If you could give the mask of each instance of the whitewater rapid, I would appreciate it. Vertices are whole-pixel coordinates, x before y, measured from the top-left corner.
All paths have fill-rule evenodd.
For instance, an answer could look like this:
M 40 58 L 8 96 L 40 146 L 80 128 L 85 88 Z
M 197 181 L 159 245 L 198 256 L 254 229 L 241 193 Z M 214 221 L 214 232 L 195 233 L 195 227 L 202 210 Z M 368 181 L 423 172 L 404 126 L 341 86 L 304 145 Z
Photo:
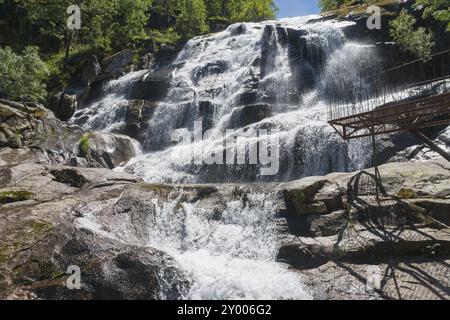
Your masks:
M 148 182 L 179 183 L 220 182 L 287 181 L 310 175 L 321 175 L 337 171 L 348 171 L 361 169 L 368 164 L 368 144 L 364 141 L 344 143 L 327 123 L 327 98 L 323 89 L 329 81 L 338 81 L 343 69 L 355 74 L 359 72 L 355 66 L 368 67 L 363 65 L 362 58 L 374 54 L 371 47 L 347 41 L 342 29 L 350 23 L 333 21 L 312 22 L 317 16 L 305 17 L 255 23 L 236 24 L 219 33 L 190 40 L 172 64 L 174 68 L 166 98 L 158 102 L 153 116 L 147 125 L 148 129 L 142 142 L 143 155 L 130 161 L 125 168 L 120 169 L 139 176 Z M 259 166 L 220 165 L 215 167 L 193 164 L 191 150 L 183 144 L 175 144 L 172 140 L 173 133 L 177 130 L 193 131 L 195 121 L 204 121 L 204 117 L 210 120 L 210 135 L 204 138 L 199 147 L 205 152 L 219 153 L 225 151 L 224 140 L 226 129 L 235 129 L 239 140 L 235 142 L 237 148 L 245 148 L 253 139 L 248 133 L 248 129 L 265 129 L 278 137 L 280 149 L 280 168 L 277 174 L 270 176 L 261 176 Z M 74 120 L 86 130 L 113 132 L 126 121 L 125 108 L 130 90 L 135 84 L 149 76 L 152 71 L 139 71 L 108 83 L 104 97 L 76 114 Z M 270 114 L 247 125 L 242 125 L 242 102 L 249 94 L 254 96 L 251 105 L 270 104 Z M 285 44 L 290 30 L 296 31 L 305 48 L 295 53 L 304 57 L 293 56 L 293 44 Z
M 158 103 L 152 118 L 147 122 L 145 138 L 140 141 L 143 153 L 118 170 L 135 174 L 150 183 L 230 183 L 280 181 L 292 180 L 305 176 L 360 169 L 367 165 L 369 152 L 366 141 L 344 142 L 327 123 L 327 99 L 324 89 L 329 81 L 338 81 L 343 69 L 353 73 L 356 62 L 372 53 L 372 47 L 346 41 L 342 28 L 350 23 L 333 21 L 315 22 L 317 15 L 286 20 L 236 24 L 222 32 L 190 40 L 174 61 L 167 96 Z M 301 274 L 276 261 L 279 245 L 276 217 L 277 213 L 275 194 L 249 192 L 243 197 L 228 199 L 218 216 L 215 211 L 198 203 L 189 203 L 178 200 L 166 201 L 155 199 L 148 239 L 139 239 L 138 244 L 153 247 L 170 254 L 192 280 L 190 290 L 181 298 L 192 299 L 311 299 L 314 293 L 304 284 Z M 195 145 L 202 150 L 219 153 L 224 151 L 224 131 L 234 129 L 240 138 L 234 143 L 245 145 L 256 139 L 248 133 L 252 130 L 264 129 L 277 138 L 280 145 L 280 172 L 272 176 L 260 176 L 259 166 L 239 165 L 199 165 L 191 163 L 191 146 L 172 141 L 172 133 L 177 130 L 193 132 L 195 122 L 206 117 L 209 121 L 210 135 Z M 78 111 L 73 120 L 87 130 L 113 132 L 126 121 L 125 106 L 129 98 L 128 94 L 135 84 L 152 75 L 152 70 L 131 73 L 108 84 L 105 94 L 100 100 Z M 129 224 L 121 224 L 113 236 L 104 232 L 99 221 L 93 215 L 80 219 L 79 223 L 104 236 L 110 236 L 130 244 L 137 244 Z M 247 124 L 243 111 L 247 106 L 243 101 L 251 95 L 251 104 L 271 109 L 266 116 Z M 287 44 L 288 37 L 294 44 Z

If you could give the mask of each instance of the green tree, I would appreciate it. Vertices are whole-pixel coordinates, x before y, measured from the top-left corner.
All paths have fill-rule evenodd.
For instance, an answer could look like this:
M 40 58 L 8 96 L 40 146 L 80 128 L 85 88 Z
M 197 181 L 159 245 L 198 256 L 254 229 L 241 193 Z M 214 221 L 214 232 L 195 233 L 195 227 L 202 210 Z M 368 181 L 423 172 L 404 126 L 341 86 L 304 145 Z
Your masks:
M 0 65 L 0 92 L 6 95 L 8 99 L 26 101 L 40 102 L 44 100 L 46 95 L 45 82 L 49 73 L 46 64 L 39 58 L 39 50 L 35 47 L 26 47 L 23 51 L 21 55 L 15 54 L 9 46 L 5 48 L 0 48 L 0 61 L 3 61 Z
M 132 46 L 147 36 L 146 31 L 146 26 L 148 21 L 149 13 L 153 0 L 111 0 L 107 1 L 97 0 L 85 0 L 81 2 L 82 22 L 82 29 L 79 34 L 81 42 L 106 53 L 120 50 L 124 48 Z
M 450 4 L 448 0 L 416 0 L 416 6 L 423 5 L 425 8 L 423 16 L 426 18 L 430 16 L 439 21 L 447 22 L 447 31 L 450 31 Z
M 401 12 L 399 16 L 390 22 L 390 35 L 403 49 L 412 53 L 421 58 L 427 57 L 431 55 L 431 51 L 435 44 L 433 40 L 433 36 L 430 31 L 422 27 L 415 29 L 416 19 L 404 9 Z
M 275 18 L 278 11 L 278 9 L 273 0 L 230 0 L 228 6 L 228 10 L 230 18 L 233 22 L 250 21 L 256 22 Z
M 341 3 L 341 1 L 337 0 L 319 0 L 319 2 L 318 4 L 321 11 L 325 11 L 334 10 L 338 8 Z
M 178 32 L 181 36 L 183 40 L 187 40 L 193 37 L 204 33 L 208 31 L 208 26 L 206 23 L 206 8 L 205 4 L 203 0 L 179 0 L 177 7 L 181 10 L 181 14 L 177 17 L 177 21 L 176 28 Z

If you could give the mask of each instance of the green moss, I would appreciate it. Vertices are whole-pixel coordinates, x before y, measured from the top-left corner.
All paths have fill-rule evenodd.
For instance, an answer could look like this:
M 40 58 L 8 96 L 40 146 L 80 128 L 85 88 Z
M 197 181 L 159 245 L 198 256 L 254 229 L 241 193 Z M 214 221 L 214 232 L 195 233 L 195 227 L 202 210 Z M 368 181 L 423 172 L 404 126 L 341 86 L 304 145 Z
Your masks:
M 296 194 L 296 198 L 299 203 L 306 203 L 308 202 L 308 198 L 307 197 L 303 191 L 301 191 Z
M 5 119 L 11 116 L 14 116 L 15 114 L 11 109 L 7 107 L 5 108 L 0 107 L 0 117 L 1 119 Z
M 405 200 L 412 199 L 418 198 L 417 197 L 417 196 L 413 189 L 408 189 L 402 188 L 397 194 L 398 197 Z
M 50 222 L 34 220 L 30 222 L 30 224 L 31 228 L 38 234 L 43 234 L 48 232 L 52 230 L 53 228 L 53 226 Z
M 47 113 L 46 111 L 40 109 L 36 109 L 34 110 L 33 111 L 33 115 L 35 118 L 42 119 L 46 117 Z
M 82 136 L 84 137 L 81 138 L 79 143 L 82 151 L 85 155 L 89 152 L 89 147 L 90 149 L 89 143 L 90 139 L 94 137 L 96 135 L 93 133 L 89 133 Z
M 0 264 L 3 263 L 7 262 L 9 259 L 8 251 L 8 247 L 5 245 L 4 245 L 0 247 Z
M 17 202 L 23 201 L 31 199 L 33 195 L 31 192 L 25 191 L 8 191 L 6 192 L 1 192 L 0 195 L 0 204 L 12 203 Z
M 8 288 L 7 284 L 5 282 L 1 281 L 0 282 L 0 292 L 3 292 L 7 290 Z

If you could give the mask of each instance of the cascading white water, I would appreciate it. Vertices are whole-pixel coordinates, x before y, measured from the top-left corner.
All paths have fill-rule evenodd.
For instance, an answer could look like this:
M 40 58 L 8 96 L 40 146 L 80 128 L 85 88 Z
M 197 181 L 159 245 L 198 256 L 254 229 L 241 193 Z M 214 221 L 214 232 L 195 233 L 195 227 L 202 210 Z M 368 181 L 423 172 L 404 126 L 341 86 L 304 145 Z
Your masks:
M 80 125 L 85 130 L 91 130 L 107 132 L 113 132 L 118 128 L 125 124 L 125 108 L 127 104 L 126 93 L 133 84 L 136 81 L 142 77 L 148 71 L 140 71 L 132 72 L 116 80 L 113 80 L 108 83 L 104 89 L 106 94 L 102 99 L 93 103 L 87 107 L 77 111 L 71 121 L 76 124 Z
M 232 24 L 226 31 L 190 40 L 173 63 L 175 68 L 166 98 L 159 102 L 142 143 L 144 155 L 132 160 L 124 170 L 142 177 L 149 182 L 182 183 L 256 181 L 282 181 L 295 179 L 303 176 L 325 174 L 331 171 L 343 171 L 360 169 L 368 163 L 366 144 L 360 142 L 344 143 L 327 124 L 326 101 L 322 88 L 328 74 L 339 73 L 339 67 L 356 65 L 362 55 L 371 54 L 371 48 L 347 42 L 341 29 L 350 23 L 331 21 L 311 23 L 312 16 L 259 23 Z M 209 119 L 212 133 L 197 146 L 206 152 L 214 149 L 219 152 L 224 149 L 224 134 L 226 129 L 236 128 L 240 147 L 254 138 L 246 135 L 249 128 L 279 130 L 281 168 L 276 176 L 260 176 L 255 168 L 224 165 L 213 168 L 192 164 L 191 150 L 184 145 L 174 145 L 170 138 L 175 130 L 182 128 L 192 132 L 195 120 Z M 111 83 L 106 97 L 76 114 L 77 123 L 82 122 L 85 129 L 112 131 L 124 121 L 123 106 L 127 98 L 123 93 L 144 74 L 134 73 Z M 270 114 L 249 124 L 240 125 L 243 101 L 255 86 L 257 91 L 250 104 L 270 103 Z M 293 43 L 286 44 L 287 38 L 291 41 L 302 40 L 304 48 L 292 51 Z M 297 95 L 297 99 L 291 100 L 292 95 Z M 292 29 L 298 33 L 291 36 Z M 296 55 L 305 55 L 301 59 Z
M 303 284 L 301 278 L 297 273 L 288 270 L 286 266 L 276 263 L 276 257 L 278 252 L 274 218 L 275 206 L 271 195 L 261 194 L 249 194 L 245 202 L 241 199 L 228 202 L 219 219 L 213 217 L 214 213 L 204 208 L 194 205 L 185 203 L 182 210 L 175 209 L 177 202 L 165 203 L 157 208 L 156 223 L 152 224 L 150 230 L 151 237 L 150 245 L 171 254 L 192 279 L 192 287 L 185 298 L 194 299 L 311 299 L 310 294 Z
M 277 262 L 278 244 L 275 214 L 277 210 L 277 198 L 275 193 L 253 191 L 240 188 L 241 195 L 233 195 L 236 191 L 229 186 L 219 189 L 219 197 L 215 201 L 190 203 L 183 200 L 183 190 L 173 190 L 167 201 L 160 198 L 151 199 L 152 208 L 148 210 L 147 222 L 137 222 L 136 218 L 126 212 L 112 216 L 100 213 L 110 211 L 115 204 L 114 200 L 100 206 L 95 203 L 88 204 L 82 209 L 83 217 L 77 220 L 77 226 L 91 230 L 100 236 L 114 239 L 129 245 L 150 246 L 170 255 L 186 273 L 190 281 L 190 288 L 181 299 L 248 299 L 255 300 L 278 299 L 312 299 L 312 292 L 305 286 L 300 274 Z M 160 273 L 161 284 L 170 279 L 172 275 Z M 147 226 L 145 232 L 132 232 L 142 228 L 141 224 Z M 168 296 L 166 292 L 161 292 L 161 298 Z

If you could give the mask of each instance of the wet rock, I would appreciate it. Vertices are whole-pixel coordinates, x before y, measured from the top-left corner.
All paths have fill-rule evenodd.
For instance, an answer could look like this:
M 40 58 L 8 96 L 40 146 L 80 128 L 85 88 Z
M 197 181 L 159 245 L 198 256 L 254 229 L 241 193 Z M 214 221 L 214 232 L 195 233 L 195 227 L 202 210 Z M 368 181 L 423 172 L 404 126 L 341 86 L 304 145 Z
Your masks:
M 123 74 L 128 69 L 133 62 L 134 53 L 131 49 L 126 49 L 111 56 L 104 58 L 102 62 L 102 72 L 99 76 L 99 79 L 109 79 L 114 78 Z
M 139 151 L 138 142 L 127 136 L 117 134 L 95 133 L 88 133 L 90 134 L 85 134 L 79 142 L 79 156 L 85 158 L 91 167 L 106 168 L 112 169 L 124 164 L 132 158 L 138 155 Z
M 207 78 L 213 76 L 217 76 L 227 71 L 229 67 L 227 62 L 225 61 L 215 61 L 202 66 L 196 67 L 194 71 L 193 72 L 193 81 L 197 84 L 205 78 Z
M 182 48 L 182 46 L 178 47 L 171 45 L 166 44 L 162 44 L 159 50 L 157 55 L 157 59 L 158 63 L 162 65 L 168 63 L 170 63 L 175 59 L 179 52 Z
M 125 124 L 120 128 L 115 129 L 113 133 L 117 133 L 126 135 L 141 142 L 145 140 L 145 138 L 148 128 L 148 121 L 152 118 L 157 107 L 157 104 L 150 102 L 152 101 L 138 100 L 129 100 L 125 108 L 126 108 Z
M 277 55 L 278 46 L 277 45 L 276 29 L 272 25 L 267 25 L 264 29 L 263 35 L 261 41 L 261 66 L 260 73 L 262 78 L 268 74 L 274 69 L 275 63 L 275 59 Z
M 254 105 L 249 105 L 236 109 L 233 113 L 231 117 L 231 124 L 236 128 L 241 128 L 260 121 L 271 116 L 272 114 L 272 106 L 268 104 L 256 104 Z
M 255 104 L 258 100 L 261 94 L 261 91 L 257 89 L 249 88 L 242 93 L 238 96 L 237 100 L 237 104 L 242 106 Z
M 122 292 L 121 299 L 132 299 L 155 300 L 159 299 L 172 300 L 180 299 L 181 296 L 187 292 L 190 285 L 183 273 L 177 267 L 173 260 L 166 254 L 153 249 L 136 249 L 122 253 L 115 257 L 114 263 L 117 267 L 117 275 L 112 275 L 110 287 L 115 291 Z M 164 273 L 170 276 L 161 282 L 159 275 Z
M 199 104 L 199 111 L 198 109 L 199 116 L 202 120 L 202 125 L 203 133 L 207 130 L 211 129 L 213 128 L 214 116 L 216 108 L 215 107 L 210 101 L 201 101 Z
M 136 82 L 130 90 L 128 97 L 131 100 L 142 100 L 153 101 L 153 102 L 162 100 L 167 94 L 169 89 L 171 78 L 170 72 L 170 68 L 165 69 L 156 71 L 152 73 Z

